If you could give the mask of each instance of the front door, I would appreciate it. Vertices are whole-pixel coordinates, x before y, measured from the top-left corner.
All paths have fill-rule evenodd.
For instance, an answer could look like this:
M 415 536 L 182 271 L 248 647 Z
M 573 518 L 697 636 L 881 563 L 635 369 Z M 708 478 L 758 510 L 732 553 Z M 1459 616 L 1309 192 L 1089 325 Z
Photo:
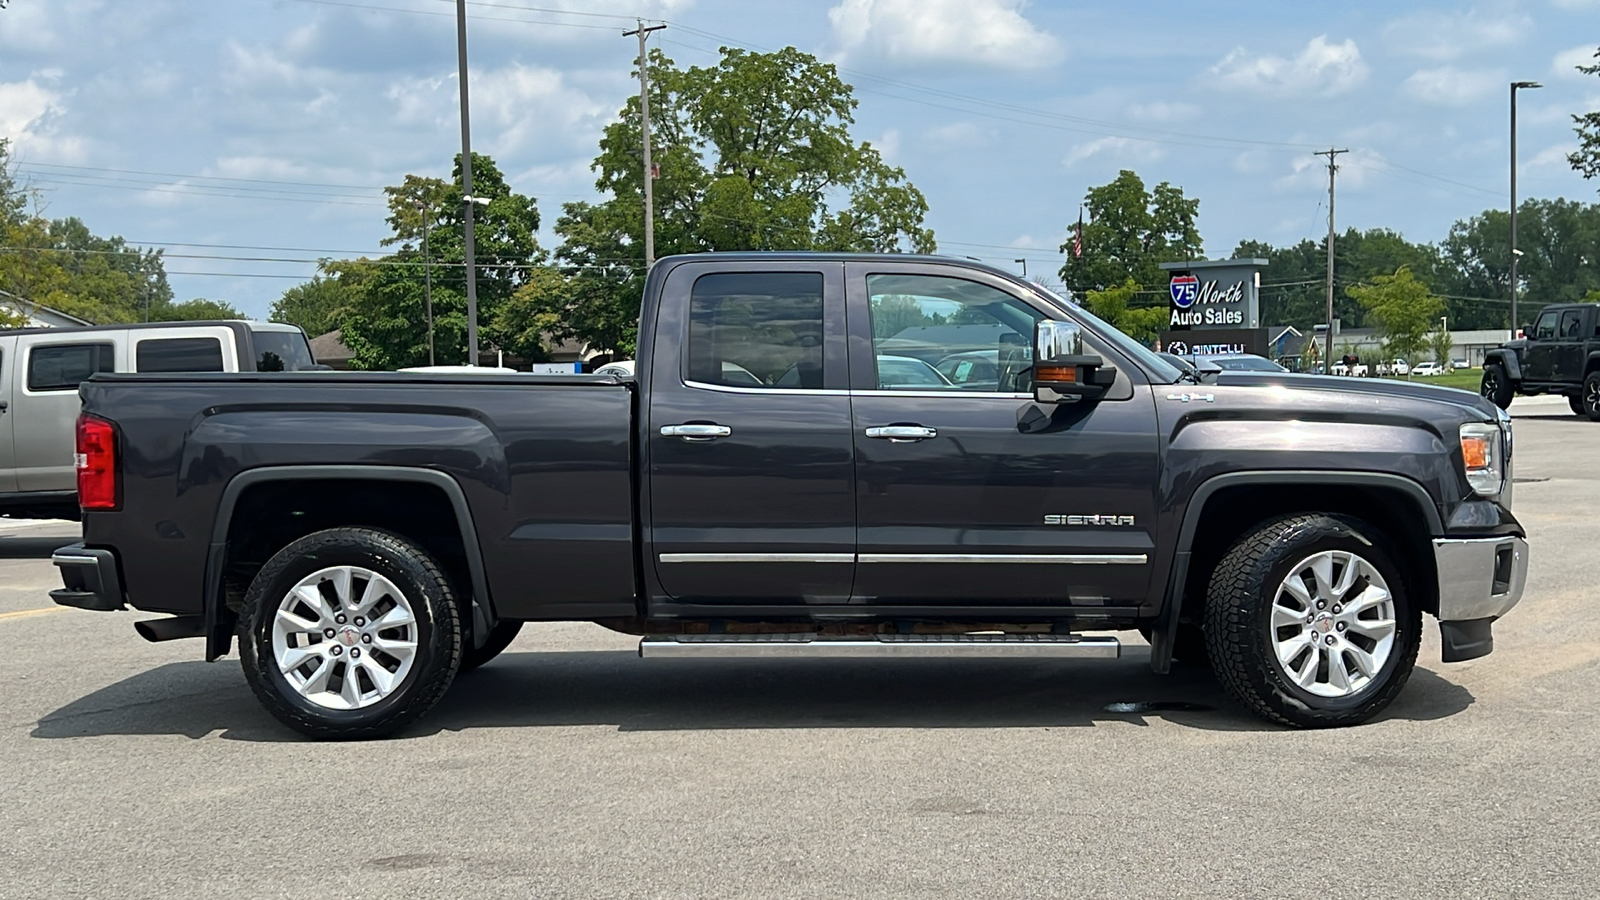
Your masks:
M 855 535 L 854 483 L 841 263 L 797 263 L 777 273 L 771 263 L 680 264 L 667 276 L 655 326 L 657 338 L 651 362 L 647 427 L 651 561 L 659 585 L 669 601 L 682 604 L 825 605 L 848 602 L 854 569 Z
M 1522 375 L 1524 381 L 1537 383 L 1548 382 L 1553 378 L 1554 368 L 1554 351 L 1557 335 L 1558 313 L 1553 310 L 1542 312 L 1536 322 L 1532 333 L 1527 336 L 1529 341 Z
M 857 479 L 858 559 L 855 601 L 886 605 L 1134 606 L 1144 601 L 1151 576 L 1158 466 L 1154 402 L 1141 376 L 1099 345 L 1094 348 L 1125 372 L 1106 399 L 1078 410 L 1039 407 L 1057 415 L 1058 425 L 1033 433 L 1018 424 L 1034 404 L 1028 391 L 1033 324 L 1045 315 L 1042 303 L 1003 278 L 906 263 L 851 263 L 847 269 L 852 337 L 853 418 Z

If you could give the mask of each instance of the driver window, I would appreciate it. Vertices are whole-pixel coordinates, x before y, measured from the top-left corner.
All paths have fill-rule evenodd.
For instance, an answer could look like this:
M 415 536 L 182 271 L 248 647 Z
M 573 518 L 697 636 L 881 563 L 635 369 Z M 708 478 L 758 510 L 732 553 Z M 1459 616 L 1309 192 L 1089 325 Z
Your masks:
M 824 326 L 823 277 L 820 273 L 708 274 L 697 279 L 691 291 L 691 317 L 687 356 L 690 381 L 706 384 L 756 388 L 819 389 L 823 384 L 822 371 Z
M 867 276 L 877 390 L 1013 392 L 1028 391 L 1033 326 L 1043 316 L 1024 303 L 995 288 L 962 279 L 941 276 L 884 274 Z
M 1553 340 L 1555 336 L 1556 320 L 1556 313 L 1552 311 L 1541 315 L 1538 319 L 1535 327 L 1534 340 Z

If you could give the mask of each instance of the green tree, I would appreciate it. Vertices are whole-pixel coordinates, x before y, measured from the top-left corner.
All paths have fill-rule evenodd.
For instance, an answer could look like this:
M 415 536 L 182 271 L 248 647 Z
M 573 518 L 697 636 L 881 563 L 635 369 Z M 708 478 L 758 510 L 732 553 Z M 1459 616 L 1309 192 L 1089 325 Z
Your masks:
M 309 281 L 289 288 L 270 308 L 269 317 L 271 321 L 297 325 L 312 338 L 336 329 L 338 313 L 350 302 L 349 289 L 338 278 L 319 266 L 319 273 Z
M 10 225 L 17 225 L 23 221 L 27 203 L 27 192 L 17 177 L 15 164 L 11 157 L 9 139 L 0 136 L 0 228 Z
M 1583 175 L 1586 180 L 1600 176 L 1600 109 L 1581 115 L 1573 115 L 1574 129 L 1580 140 L 1580 147 L 1568 156 L 1568 160 L 1573 169 Z M 1596 49 L 1594 56 L 1596 63 L 1589 65 L 1581 65 L 1576 67 L 1579 72 L 1584 74 L 1600 76 L 1600 48 Z
M 1428 333 L 1444 308 L 1444 301 L 1435 295 L 1407 268 L 1401 267 L 1391 275 L 1376 276 L 1369 285 L 1358 285 L 1348 288 L 1348 293 L 1366 309 L 1379 328 L 1384 340 L 1385 353 L 1388 358 L 1403 358 L 1409 362 L 1417 359 L 1426 343 Z
M 717 65 L 681 69 L 658 51 L 651 51 L 653 161 L 660 171 L 653 183 L 656 255 L 713 250 L 934 251 L 934 235 L 922 224 L 928 208 L 925 197 L 869 143 L 856 141 L 850 133 L 857 101 L 834 67 L 791 47 L 770 54 L 723 48 Z M 567 203 L 555 229 L 565 241 L 555 256 L 572 282 L 558 333 L 606 350 L 632 353 L 644 274 L 641 133 L 637 104 L 630 101 L 605 131 L 593 166 L 604 203 Z
M 1162 306 L 1148 306 L 1144 308 L 1133 308 L 1132 303 L 1139 297 L 1141 289 L 1138 283 L 1129 278 L 1119 285 L 1103 290 L 1091 290 L 1084 295 L 1084 305 L 1095 315 L 1129 336 L 1147 344 L 1156 340 L 1168 323 L 1167 309 Z
M 1449 320 L 1462 328 L 1504 328 L 1529 322 L 1543 305 L 1578 301 L 1589 291 L 1600 287 L 1600 256 L 1594 249 L 1600 245 L 1600 204 L 1586 204 L 1574 201 L 1529 199 L 1521 204 L 1518 211 L 1518 249 L 1524 253 L 1518 263 L 1521 323 L 1510 323 L 1508 285 L 1510 264 L 1509 215 L 1505 210 L 1490 210 L 1454 224 L 1440 248 L 1445 266 L 1441 292 L 1450 296 Z
M 195 298 L 184 302 L 165 304 L 152 310 L 151 321 L 170 321 L 240 320 L 249 318 L 229 303 L 201 298 Z
M 392 369 L 428 363 L 426 279 L 431 271 L 436 363 L 455 364 L 467 362 L 464 205 L 459 154 L 450 181 L 408 174 L 400 185 L 387 188 L 391 234 L 384 242 L 399 249 L 378 259 L 331 261 L 323 265 L 324 275 L 332 277 L 345 297 L 327 324 L 337 324 L 344 342 L 353 352 L 352 365 L 362 369 Z M 535 198 L 513 192 L 490 157 L 473 154 L 473 195 L 491 201 L 475 211 L 475 279 L 482 346 L 517 351 L 539 358 L 522 339 L 527 329 L 499 311 L 546 259 L 536 239 L 539 217 Z M 427 222 L 427 256 L 422 247 L 423 221 Z
M 1442 328 L 1433 330 L 1428 336 L 1426 349 L 1428 356 L 1442 367 L 1446 368 L 1450 367 L 1453 348 L 1453 339 L 1448 331 Z
M 1202 242 L 1196 224 L 1199 200 L 1186 198 L 1181 188 L 1161 181 L 1152 192 L 1146 189 L 1144 181 L 1132 170 L 1123 170 L 1111 183 L 1090 189 L 1084 199 L 1090 218 L 1083 228 L 1081 256 L 1073 255 L 1074 239 L 1070 239 L 1059 248 L 1069 255 L 1059 274 L 1066 286 L 1078 294 L 1107 290 L 1132 280 L 1141 284 L 1162 284 L 1165 279 L 1159 263 L 1201 258 Z

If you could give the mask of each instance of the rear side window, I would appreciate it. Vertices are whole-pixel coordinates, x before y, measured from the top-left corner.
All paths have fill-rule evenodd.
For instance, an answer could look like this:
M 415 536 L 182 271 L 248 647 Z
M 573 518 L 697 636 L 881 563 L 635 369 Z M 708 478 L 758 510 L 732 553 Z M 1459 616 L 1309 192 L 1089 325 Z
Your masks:
M 1559 333 L 1562 340 L 1575 340 L 1581 338 L 1582 310 L 1574 309 L 1562 312 Z
M 255 366 L 257 372 L 304 371 L 314 364 L 307 341 L 302 333 L 294 331 L 252 331 L 251 336 L 256 358 Z
M 144 373 L 222 372 L 224 368 L 221 340 L 215 337 L 194 337 L 186 338 L 147 339 L 138 343 L 136 351 L 136 371 Z
M 821 388 L 823 351 L 823 276 L 819 273 L 732 273 L 701 276 L 691 290 L 691 319 L 688 346 L 689 380 L 703 384 L 788 389 Z
M 97 372 L 114 372 L 114 348 L 110 343 L 82 343 L 78 344 L 56 344 L 33 347 L 29 354 L 27 378 L 27 389 L 31 391 L 76 391 L 81 383 Z

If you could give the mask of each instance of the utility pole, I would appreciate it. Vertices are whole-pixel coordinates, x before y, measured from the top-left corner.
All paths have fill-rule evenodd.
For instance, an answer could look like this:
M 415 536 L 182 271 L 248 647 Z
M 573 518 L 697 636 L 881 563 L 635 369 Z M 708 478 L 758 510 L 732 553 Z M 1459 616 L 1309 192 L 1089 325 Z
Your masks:
M 1536 89 L 1542 87 L 1541 83 L 1530 81 L 1518 81 L 1510 83 L 1510 268 L 1511 332 L 1514 339 L 1520 326 L 1518 315 L 1518 264 L 1521 254 L 1517 248 L 1517 143 L 1516 110 L 1517 90 L 1522 89 Z
M 1326 286 L 1326 321 L 1325 352 L 1323 366 L 1324 374 L 1331 374 L 1333 346 L 1334 318 L 1334 263 L 1335 213 L 1334 202 L 1335 192 L 1336 156 L 1349 150 L 1331 148 L 1327 151 L 1319 151 L 1315 155 L 1328 156 L 1329 186 Z
M 470 129 L 465 0 L 457 0 L 458 64 L 460 92 L 460 109 L 462 144 L 462 181 L 464 216 L 464 245 L 469 356 L 466 365 L 477 366 L 479 358 L 477 290 L 475 280 L 474 237 L 474 199 L 472 191 L 472 162 L 470 146 Z
M 422 217 L 422 233 L 424 257 L 425 283 L 425 303 L 427 326 L 428 359 L 430 367 L 435 365 L 434 322 L 431 300 L 431 257 L 429 249 L 429 221 L 431 217 L 431 206 L 424 200 L 419 200 L 417 207 Z
M 1025 280 L 1027 278 L 1026 265 L 1027 261 L 1026 258 L 1020 258 L 1013 261 L 1021 264 L 1022 272 L 1022 276 Z
M 646 45 L 649 33 L 667 28 L 665 24 L 647 27 L 643 25 L 642 19 L 636 19 L 636 30 L 624 32 L 624 37 L 637 35 L 639 47 L 640 106 L 642 133 L 645 262 L 647 269 L 655 262 L 653 227 L 653 183 L 654 175 L 651 155 L 650 120 L 648 97 L 648 65 Z

